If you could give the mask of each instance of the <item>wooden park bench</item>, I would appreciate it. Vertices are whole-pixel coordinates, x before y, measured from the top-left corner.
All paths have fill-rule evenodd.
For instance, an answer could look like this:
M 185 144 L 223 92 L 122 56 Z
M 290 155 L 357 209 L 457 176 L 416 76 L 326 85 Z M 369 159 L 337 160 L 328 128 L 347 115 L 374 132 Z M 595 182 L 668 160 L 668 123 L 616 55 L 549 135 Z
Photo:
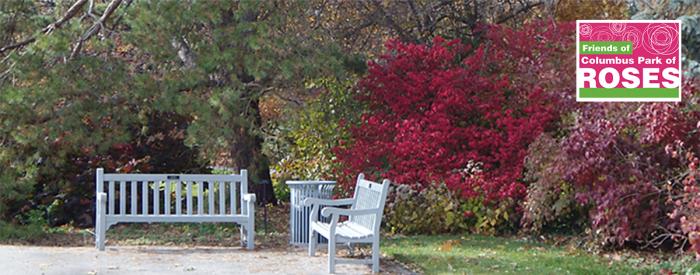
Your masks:
M 96 174 L 96 225 L 95 232 L 97 248 L 102 251 L 105 246 L 105 234 L 109 227 L 118 223 L 191 222 L 199 223 L 208 222 L 231 222 L 240 224 L 241 242 L 246 244 L 247 249 L 254 249 L 254 203 L 256 199 L 255 195 L 248 192 L 247 170 L 241 170 L 239 175 L 179 174 L 105 174 L 101 167 Z
M 334 273 L 336 263 L 372 264 L 372 272 L 379 272 L 380 242 L 380 235 L 379 231 L 390 182 L 386 178 L 381 184 L 363 179 L 365 175 L 361 174 L 358 177 L 353 198 L 334 200 L 329 200 L 314 198 L 308 198 L 303 202 L 307 206 L 313 206 L 310 216 L 309 247 L 309 256 L 314 256 L 316 248 L 316 232 L 328 239 L 328 269 L 330 273 Z M 335 259 L 336 243 L 372 243 L 372 252 L 371 259 Z M 326 217 L 331 217 L 330 223 L 318 222 L 318 211 L 321 206 L 329 206 L 322 209 L 321 214 Z M 348 221 L 339 222 L 340 216 L 348 216 Z M 351 206 L 348 208 L 339 208 L 334 206 Z

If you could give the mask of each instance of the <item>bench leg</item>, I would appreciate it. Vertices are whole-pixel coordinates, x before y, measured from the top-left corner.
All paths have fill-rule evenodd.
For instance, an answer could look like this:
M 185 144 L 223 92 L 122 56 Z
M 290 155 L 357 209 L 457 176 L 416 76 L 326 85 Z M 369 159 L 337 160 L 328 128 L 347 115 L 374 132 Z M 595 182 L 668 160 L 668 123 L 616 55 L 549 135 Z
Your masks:
M 96 223 L 95 228 L 96 248 L 100 251 L 104 251 L 105 247 L 106 231 L 106 220 L 105 222 L 106 216 L 106 196 L 103 192 L 97 195 Z
M 101 228 L 99 218 L 100 220 L 99 216 L 96 221 L 95 228 L 95 247 L 102 252 L 104 244 L 103 239 L 101 232 L 102 231 Z
M 335 271 L 336 243 L 335 237 L 332 233 L 329 237 L 328 244 L 328 272 L 331 273 L 335 273 Z
M 97 237 L 97 247 L 99 251 L 104 251 L 105 249 L 105 243 L 106 233 L 104 229 L 104 224 L 103 224 L 99 226 L 99 228 L 96 233 Z
M 248 209 L 248 223 L 246 227 L 246 232 L 247 234 L 246 239 L 247 249 L 249 250 L 253 250 L 255 246 L 255 209 L 254 200 L 248 202 L 247 211 Z
M 380 252 L 380 248 L 379 241 L 377 240 L 372 243 L 372 253 L 371 258 L 372 256 L 372 272 L 375 273 L 379 272 L 380 267 L 379 264 Z
M 317 235 L 313 229 L 314 228 L 310 228 L 309 231 L 309 238 L 308 255 L 313 257 L 315 254 L 317 242 Z
M 251 222 L 247 227 L 246 225 L 246 234 L 247 232 L 246 241 L 246 246 L 248 250 L 253 250 L 255 245 L 254 242 L 255 229 L 254 228 L 254 223 Z
M 244 229 L 245 226 L 241 225 L 239 229 L 240 231 L 240 245 L 243 246 L 244 246 L 246 241 L 246 237 Z

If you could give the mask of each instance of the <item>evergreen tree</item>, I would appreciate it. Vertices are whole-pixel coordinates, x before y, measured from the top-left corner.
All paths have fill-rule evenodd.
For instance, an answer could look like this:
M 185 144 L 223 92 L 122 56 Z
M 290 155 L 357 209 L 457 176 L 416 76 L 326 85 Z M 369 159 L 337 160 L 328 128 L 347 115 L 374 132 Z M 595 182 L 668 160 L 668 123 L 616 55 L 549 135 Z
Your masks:
M 78 0 L 71 3 L 18 1 L 0 4 L 0 103 L 0 215 L 9 218 L 29 206 L 46 205 L 58 223 L 76 220 L 88 225 L 94 191 L 92 172 L 96 166 L 123 172 L 178 172 L 201 171 L 205 165 L 221 161 L 249 171 L 254 185 L 270 180 L 268 161 L 262 150 L 265 121 L 261 115 L 261 99 L 272 94 L 292 95 L 305 92 L 304 80 L 324 75 L 342 75 L 342 56 L 330 40 L 319 43 L 322 38 L 307 21 L 309 11 L 303 2 L 277 1 L 164 1 Z M 273 192 L 254 188 L 262 202 L 275 202 Z

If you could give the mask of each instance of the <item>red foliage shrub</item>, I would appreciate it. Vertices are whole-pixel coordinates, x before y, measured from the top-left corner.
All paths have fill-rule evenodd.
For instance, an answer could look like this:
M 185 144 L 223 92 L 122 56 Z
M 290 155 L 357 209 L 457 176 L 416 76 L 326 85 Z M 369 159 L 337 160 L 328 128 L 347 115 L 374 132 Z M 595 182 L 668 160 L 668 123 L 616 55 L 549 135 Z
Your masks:
M 550 25 L 535 22 L 516 30 L 497 26 L 488 27 L 483 41 L 475 49 L 463 43 L 435 38 L 432 46 L 409 44 L 391 41 L 386 45 L 388 53 L 369 65 L 369 73 L 359 84 L 364 93 L 359 99 L 368 103 L 370 112 L 364 115 L 360 124 L 351 128 L 352 142 L 335 149 L 337 157 L 344 165 L 345 178 L 351 178 L 359 172 L 369 173 L 420 189 L 430 184 L 443 182 L 466 197 L 483 197 L 486 203 L 507 198 L 522 199 L 526 190 L 522 181 L 523 161 L 529 144 L 558 118 L 558 106 L 562 95 L 572 93 L 559 89 L 570 85 L 555 85 L 560 81 L 571 80 L 572 70 L 557 70 L 560 61 L 569 58 L 573 27 L 569 25 Z M 481 172 L 474 173 L 476 165 Z
M 605 245 L 643 244 L 658 245 L 684 239 L 683 235 L 695 230 L 695 224 L 700 224 L 686 217 L 683 224 L 681 212 L 699 214 L 693 207 L 693 187 L 686 187 L 692 174 L 694 158 L 700 148 L 700 137 L 697 126 L 700 119 L 700 112 L 693 108 L 698 104 L 697 89 L 692 84 L 685 84 L 682 103 L 623 103 L 581 104 L 572 114 L 575 121 L 565 129 L 568 134 L 559 141 L 561 152 L 537 174 L 544 175 L 560 175 L 556 177 L 541 177 L 534 185 L 560 185 L 561 180 L 574 184 L 577 202 L 590 206 L 590 218 L 592 233 Z M 526 224 L 530 218 L 526 215 Z

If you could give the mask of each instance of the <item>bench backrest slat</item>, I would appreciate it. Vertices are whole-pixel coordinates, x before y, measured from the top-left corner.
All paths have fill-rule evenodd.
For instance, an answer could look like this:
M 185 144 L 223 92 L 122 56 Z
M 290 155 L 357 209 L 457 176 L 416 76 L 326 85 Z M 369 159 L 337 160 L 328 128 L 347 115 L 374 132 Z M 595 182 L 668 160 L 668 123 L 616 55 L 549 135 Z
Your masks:
M 241 175 L 213 175 L 191 174 L 107 174 L 98 169 L 96 188 L 98 193 L 107 193 L 107 216 L 133 215 L 178 216 L 213 215 L 240 215 L 247 213 L 244 204 L 239 202 L 247 192 L 247 174 L 246 170 L 241 170 Z M 196 201 L 197 210 L 193 209 Z
M 190 182 L 187 182 L 186 185 L 186 214 L 188 215 L 192 215 L 193 211 L 192 210 L 192 184 L 194 183 Z
M 388 180 L 384 180 L 381 184 L 363 179 L 365 174 L 360 174 L 358 177 L 354 197 L 355 201 L 351 208 L 354 209 L 378 209 L 377 214 L 365 215 L 355 215 L 350 217 L 350 221 L 356 223 L 373 231 L 378 231 L 381 222 L 384 206 L 390 183 Z
M 113 215 L 115 214 L 114 203 L 115 185 L 114 187 L 115 183 L 114 181 L 110 181 L 109 184 L 109 192 L 108 203 L 109 201 L 108 207 L 109 211 L 108 214 Z
M 147 215 L 149 214 L 148 195 L 148 182 L 144 181 L 141 181 L 142 189 L 141 198 L 142 196 L 142 214 Z

